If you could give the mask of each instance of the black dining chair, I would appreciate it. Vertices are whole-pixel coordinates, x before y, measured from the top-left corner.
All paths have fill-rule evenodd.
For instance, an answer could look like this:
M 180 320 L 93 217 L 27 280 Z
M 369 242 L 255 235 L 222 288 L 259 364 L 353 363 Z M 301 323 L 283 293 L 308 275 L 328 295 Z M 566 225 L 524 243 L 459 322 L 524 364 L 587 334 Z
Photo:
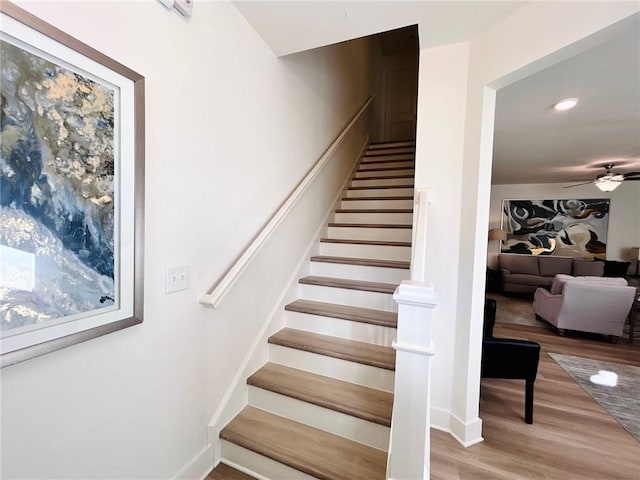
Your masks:
M 525 380 L 525 421 L 529 424 L 533 424 L 534 383 L 536 379 L 541 346 L 537 343 L 532 341 L 514 339 L 494 338 L 493 333 L 496 316 L 497 302 L 493 299 L 486 299 L 485 304 L 484 327 L 484 334 L 482 350 L 481 371 L 481 378 L 520 379 Z

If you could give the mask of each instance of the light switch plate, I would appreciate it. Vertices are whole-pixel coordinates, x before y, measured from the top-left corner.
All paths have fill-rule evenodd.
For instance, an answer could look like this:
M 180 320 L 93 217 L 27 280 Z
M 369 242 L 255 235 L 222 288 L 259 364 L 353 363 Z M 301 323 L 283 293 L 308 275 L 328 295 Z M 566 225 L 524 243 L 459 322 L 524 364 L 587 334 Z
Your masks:
M 189 266 L 181 266 L 179 267 L 175 267 L 167 268 L 166 273 L 166 293 L 171 293 L 187 289 L 189 285 Z

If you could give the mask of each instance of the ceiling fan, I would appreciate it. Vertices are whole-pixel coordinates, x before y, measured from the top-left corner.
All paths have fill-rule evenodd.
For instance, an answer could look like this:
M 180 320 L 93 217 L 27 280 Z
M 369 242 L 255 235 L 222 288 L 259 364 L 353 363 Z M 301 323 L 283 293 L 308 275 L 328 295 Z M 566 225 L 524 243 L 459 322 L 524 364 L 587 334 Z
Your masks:
M 592 183 L 602 191 L 609 192 L 615 190 L 623 181 L 632 180 L 640 180 L 640 172 L 631 172 L 623 174 L 617 173 L 612 171 L 615 165 L 610 162 L 603 167 L 606 170 L 604 174 L 599 175 L 593 180 L 587 182 L 570 185 L 563 188 L 569 188 Z

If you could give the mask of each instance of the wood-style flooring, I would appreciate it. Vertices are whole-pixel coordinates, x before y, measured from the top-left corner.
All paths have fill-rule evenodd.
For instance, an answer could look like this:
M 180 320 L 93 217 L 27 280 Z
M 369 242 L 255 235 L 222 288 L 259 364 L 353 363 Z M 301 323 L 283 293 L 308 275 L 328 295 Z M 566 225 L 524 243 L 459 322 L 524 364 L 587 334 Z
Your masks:
M 495 337 L 530 339 L 541 343 L 542 349 L 537 379 L 535 385 L 534 422 L 531 426 L 524 422 L 524 382 L 516 380 L 483 379 L 479 414 L 483 421 L 484 442 L 465 449 L 446 433 L 431 430 L 431 480 L 640 480 L 640 444 L 628 433 L 563 370 L 547 353 L 552 352 L 632 365 L 640 366 L 640 341 L 631 346 L 625 338 L 617 344 L 612 344 L 598 337 L 581 336 L 559 337 L 552 328 L 500 323 L 496 323 Z
M 206 478 L 205 480 L 255 480 L 254 478 L 239 471 L 222 463 L 220 463 Z

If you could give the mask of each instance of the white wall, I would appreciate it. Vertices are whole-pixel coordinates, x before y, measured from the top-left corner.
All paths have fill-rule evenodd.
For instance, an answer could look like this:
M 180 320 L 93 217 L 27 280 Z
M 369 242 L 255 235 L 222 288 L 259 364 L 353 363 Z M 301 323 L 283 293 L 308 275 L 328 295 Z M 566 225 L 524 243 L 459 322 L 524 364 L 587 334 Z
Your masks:
M 145 316 L 143 324 L 2 370 L 2 478 L 172 478 L 207 446 L 207 424 L 257 332 L 291 272 L 301 246 L 317 225 L 289 236 L 292 245 L 280 245 L 281 268 L 256 270 L 231 293 L 218 310 L 205 309 L 197 299 L 220 277 L 370 95 L 369 47 L 365 40 L 278 59 L 231 4 L 224 2 L 198 2 L 188 23 L 166 10 L 155 0 L 131 2 L 24 2 L 26 9 L 146 76 L 146 185 Z M 165 267 L 178 265 L 190 266 L 190 289 L 165 296 Z
M 499 228 L 501 224 L 502 201 L 508 199 L 534 199 L 538 200 L 549 199 L 592 198 L 611 198 L 607 241 L 607 259 L 611 260 L 628 261 L 628 248 L 640 245 L 640 185 L 636 182 L 626 182 L 610 193 L 602 192 L 592 185 L 577 186 L 570 189 L 563 188 L 567 184 L 530 184 L 508 185 L 493 185 L 491 191 L 491 198 L 489 218 L 489 228 Z M 492 266 L 497 265 L 497 256 L 499 252 L 499 241 L 490 241 L 488 247 L 488 264 Z
M 432 379 L 432 425 L 449 430 L 453 382 L 452 366 L 454 357 L 458 294 L 457 287 L 458 252 L 460 235 L 461 185 L 463 166 L 464 125 L 469 55 L 469 43 L 461 43 L 452 45 L 421 50 L 420 57 L 418 95 L 418 112 L 415 186 L 432 188 L 427 224 L 427 242 L 426 279 L 434 282 L 439 304 L 434 313 L 433 334 L 436 344 L 436 354 L 433 358 Z
M 434 204 L 429 216 L 430 234 L 441 237 L 430 241 L 436 249 L 427 260 L 426 271 L 439 293 L 439 304 L 434 313 L 434 337 L 437 349 L 433 371 L 432 423 L 441 428 L 449 429 L 466 445 L 481 440 L 478 415 L 479 377 L 489 208 L 495 89 L 508 84 L 576 53 L 599 38 L 590 35 L 638 11 L 638 4 L 631 2 L 530 2 L 470 42 L 465 87 L 463 79 L 452 77 L 452 69 L 462 69 L 465 59 L 460 49 L 440 50 L 422 48 L 421 54 L 419 90 L 416 188 L 434 188 Z M 461 142 L 456 149 L 442 133 L 457 137 Z M 433 68 L 429 68 L 427 59 L 434 51 L 438 53 Z M 464 132 L 447 132 L 447 128 L 459 128 L 463 124 Z M 424 88 L 424 85 L 439 85 L 443 88 Z M 460 109 L 459 100 L 465 100 L 465 109 Z M 421 40 L 428 32 L 420 28 Z M 442 92 L 450 102 L 441 101 Z M 436 121 L 441 118 L 445 119 L 445 126 Z

